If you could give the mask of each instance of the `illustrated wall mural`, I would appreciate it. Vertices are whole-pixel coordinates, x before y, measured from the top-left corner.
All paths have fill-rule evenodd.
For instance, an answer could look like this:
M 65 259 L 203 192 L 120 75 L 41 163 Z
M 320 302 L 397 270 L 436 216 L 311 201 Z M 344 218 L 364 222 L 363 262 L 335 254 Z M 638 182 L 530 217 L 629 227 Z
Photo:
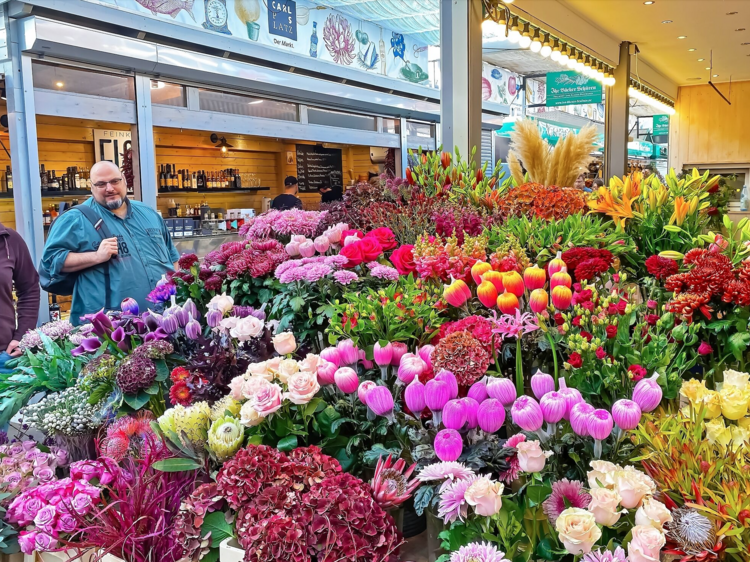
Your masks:
M 483 101 L 487 101 L 507 105 L 521 103 L 523 92 L 520 92 L 522 81 L 519 75 L 492 65 L 483 61 L 482 74 L 482 83 Z
M 408 36 L 303 0 L 86 0 L 93 3 L 109 6 L 154 17 L 160 20 L 204 29 L 209 32 L 218 33 L 247 41 L 253 41 L 299 55 L 407 81 L 416 84 L 428 85 L 427 46 Z

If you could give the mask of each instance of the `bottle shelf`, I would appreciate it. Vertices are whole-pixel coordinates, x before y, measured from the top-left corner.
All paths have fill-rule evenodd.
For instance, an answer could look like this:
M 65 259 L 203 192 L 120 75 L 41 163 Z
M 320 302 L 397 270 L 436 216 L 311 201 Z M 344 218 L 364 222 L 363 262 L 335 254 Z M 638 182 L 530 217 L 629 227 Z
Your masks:
M 91 196 L 91 191 L 87 189 L 77 189 L 75 190 L 61 191 L 57 191 L 41 190 L 42 198 L 51 198 L 55 199 L 71 197 L 82 196 Z
M 164 195 L 198 194 L 206 195 L 209 194 L 238 193 L 244 193 L 262 191 L 270 191 L 270 187 L 255 187 L 251 188 L 244 188 L 238 189 L 232 188 L 226 189 L 222 188 L 218 189 L 188 190 L 176 190 L 172 191 L 164 190 L 159 190 L 157 194 Z
M 13 193 L 11 192 L 0 192 L 0 199 L 12 199 L 13 197 Z

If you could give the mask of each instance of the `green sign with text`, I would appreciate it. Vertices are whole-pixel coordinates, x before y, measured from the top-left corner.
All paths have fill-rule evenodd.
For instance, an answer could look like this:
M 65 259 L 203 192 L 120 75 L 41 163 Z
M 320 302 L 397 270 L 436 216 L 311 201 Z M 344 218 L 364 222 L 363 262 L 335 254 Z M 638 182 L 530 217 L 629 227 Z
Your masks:
M 554 107 L 598 103 L 602 103 L 603 89 L 602 84 L 593 79 L 574 71 L 564 71 L 558 72 L 546 73 L 546 107 Z
M 669 115 L 653 115 L 653 131 L 652 133 L 654 136 L 669 135 Z

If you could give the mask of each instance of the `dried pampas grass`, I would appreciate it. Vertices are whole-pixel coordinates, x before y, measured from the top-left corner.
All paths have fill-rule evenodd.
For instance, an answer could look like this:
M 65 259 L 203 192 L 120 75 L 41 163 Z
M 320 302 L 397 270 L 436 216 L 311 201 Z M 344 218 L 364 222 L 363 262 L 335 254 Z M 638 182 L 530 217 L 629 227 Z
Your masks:
M 550 147 L 542 137 L 535 121 L 527 119 L 516 122 L 514 130 L 511 134 L 511 147 L 513 151 L 523 164 L 529 175 L 530 181 L 540 183 L 544 182 L 550 153 Z
M 509 151 L 507 159 L 511 175 L 515 181 L 518 186 L 524 183 L 524 173 L 518 158 L 514 151 Z
M 564 155 L 564 159 L 560 162 L 555 182 L 549 185 L 568 186 L 573 186 L 578 176 L 585 170 L 592 159 L 590 155 L 593 149 L 597 136 L 596 128 L 592 125 L 588 124 L 575 135 L 569 135 L 565 140 L 571 139 L 569 150 Z

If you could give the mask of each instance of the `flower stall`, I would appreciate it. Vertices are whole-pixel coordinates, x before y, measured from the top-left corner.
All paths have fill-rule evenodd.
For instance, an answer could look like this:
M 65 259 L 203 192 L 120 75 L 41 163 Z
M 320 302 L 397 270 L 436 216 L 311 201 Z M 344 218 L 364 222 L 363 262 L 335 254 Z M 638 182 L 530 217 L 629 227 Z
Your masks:
M 182 255 L 178 270 L 152 289 L 148 311 L 127 298 L 119 310 L 90 314 L 80 328 L 58 321 L 25 334 L 11 373 L 0 375 L 1 422 L 8 430 L 0 444 L 0 551 L 66 560 L 302 562 L 386 562 L 415 559 L 446 562 L 566 562 L 747 561 L 750 557 L 750 374 L 750 226 L 719 217 L 721 178 L 696 173 L 618 177 L 591 194 L 570 187 L 591 152 L 592 131 L 585 129 L 550 149 L 534 127 L 519 123 L 512 135 L 511 177 L 446 152 L 418 154 L 403 178 L 386 177 L 348 189 L 343 201 L 323 205 L 321 211 L 269 211 L 243 225 L 242 238 L 204 256 Z

